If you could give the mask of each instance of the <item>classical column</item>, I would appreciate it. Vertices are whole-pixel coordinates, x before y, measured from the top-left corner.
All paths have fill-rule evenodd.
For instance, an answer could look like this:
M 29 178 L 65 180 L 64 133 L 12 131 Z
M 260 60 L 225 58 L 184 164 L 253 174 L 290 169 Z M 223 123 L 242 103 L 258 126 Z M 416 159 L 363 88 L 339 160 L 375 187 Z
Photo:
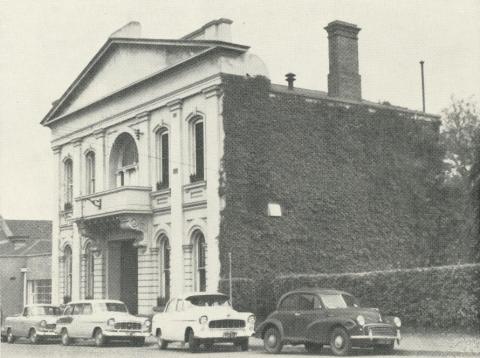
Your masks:
M 54 196 L 52 211 L 53 212 L 52 219 L 53 217 L 52 226 L 52 254 L 51 277 L 51 294 L 52 294 L 51 298 L 52 304 L 59 304 L 60 289 L 59 284 L 59 266 L 58 262 L 59 254 L 59 240 L 60 242 L 59 233 L 60 233 L 59 224 L 60 206 L 61 208 L 60 198 L 61 186 L 60 182 L 61 168 L 61 155 L 60 157 L 61 150 L 60 146 L 55 146 L 52 148 L 54 157 L 53 160 L 53 170 L 54 184 L 52 192 Z
M 219 110 L 219 99 L 221 92 L 218 85 L 214 85 L 203 90 L 205 101 L 205 148 L 206 166 L 205 175 L 207 183 L 206 191 L 207 195 L 207 226 L 206 241 L 208 252 L 206 259 L 206 267 L 207 291 L 214 291 L 218 290 L 219 277 L 220 273 L 220 262 L 218 244 L 218 239 L 220 228 L 220 208 L 219 185 L 219 178 L 221 155 L 221 144 L 223 144 L 222 120 Z
M 171 249 L 170 253 L 171 267 L 171 297 L 179 295 L 184 291 L 183 274 L 182 250 L 183 238 L 183 183 L 182 148 L 182 129 L 183 125 L 182 112 L 182 100 L 175 100 L 168 104 L 171 116 L 171 125 L 169 138 L 170 140 L 170 179 L 171 201 L 171 232 L 170 245 Z

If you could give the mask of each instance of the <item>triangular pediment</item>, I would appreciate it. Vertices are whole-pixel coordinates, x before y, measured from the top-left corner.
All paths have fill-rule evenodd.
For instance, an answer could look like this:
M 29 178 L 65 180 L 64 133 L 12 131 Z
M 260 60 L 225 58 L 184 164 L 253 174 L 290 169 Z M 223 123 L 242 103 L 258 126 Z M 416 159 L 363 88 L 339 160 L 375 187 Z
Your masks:
M 142 43 L 120 43 L 112 43 L 97 59 L 94 65 L 83 74 L 76 82 L 70 92 L 65 96 L 55 112 L 56 117 L 76 110 L 107 96 L 151 75 L 193 56 L 207 49 L 209 46 L 183 46 Z

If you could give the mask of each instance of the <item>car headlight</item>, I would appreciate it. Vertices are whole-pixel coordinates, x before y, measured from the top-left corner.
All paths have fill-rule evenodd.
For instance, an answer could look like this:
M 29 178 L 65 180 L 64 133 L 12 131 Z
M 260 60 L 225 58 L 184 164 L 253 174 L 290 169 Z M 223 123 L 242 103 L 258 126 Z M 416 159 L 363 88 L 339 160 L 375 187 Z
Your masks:
M 399 317 L 394 317 L 393 321 L 397 328 L 400 328 L 401 326 L 401 321 Z
M 148 328 L 152 325 L 151 324 L 150 320 L 146 320 L 144 323 L 144 326 Z
M 254 324 L 256 319 L 254 315 L 250 315 L 247 320 L 247 322 L 251 325 L 253 325 Z
M 206 324 L 208 321 L 208 317 L 206 316 L 201 316 L 199 319 L 199 323 L 202 324 Z
M 47 326 L 47 322 L 45 320 L 41 320 L 43 321 L 40 321 L 39 325 L 41 326 L 39 327 L 45 328 Z
M 357 323 L 361 326 L 364 326 L 365 324 L 365 319 L 363 315 L 358 315 L 356 319 Z
M 111 318 L 107 320 L 107 326 L 109 326 L 113 327 L 115 323 L 115 319 L 113 318 Z

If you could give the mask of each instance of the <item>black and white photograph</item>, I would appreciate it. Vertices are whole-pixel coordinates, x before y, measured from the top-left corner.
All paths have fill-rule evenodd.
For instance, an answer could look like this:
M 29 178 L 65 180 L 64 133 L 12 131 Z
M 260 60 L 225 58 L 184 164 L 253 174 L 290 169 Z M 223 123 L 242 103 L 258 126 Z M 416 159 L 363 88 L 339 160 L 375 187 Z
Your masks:
M 39 0 L 0 0 L 0 358 L 27 358 L 218 357 L 375 357 L 480 358 L 480 1 L 476 0 Z

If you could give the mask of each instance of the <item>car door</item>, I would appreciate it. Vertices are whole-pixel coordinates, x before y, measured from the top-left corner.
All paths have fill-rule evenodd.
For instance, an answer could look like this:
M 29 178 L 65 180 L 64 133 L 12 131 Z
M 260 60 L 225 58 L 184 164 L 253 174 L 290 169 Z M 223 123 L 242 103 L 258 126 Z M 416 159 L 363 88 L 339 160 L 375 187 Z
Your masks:
M 68 329 L 69 335 L 72 337 L 76 337 L 81 338 L 80 320 L 81 315 L 83 310 L 83 305 L 81 304 L 72 304 L 73 308 L 71 316 L 71 322 Z
M 22 313 L 16 317 L 12 320 L 12 331 L 15 336 L 25 337 L 27 334 L 26 322 L 28 318 L 29 314 L 29 307 L 25 307 Z
M 77 318 L 77 322 L 76 326 L 78 329 L 78 336 L 81 337 L 87 338 L 91 337 L 93 331 L 92 322 L 92 305 L 89 303 L 84 303 L 79 311 Z
M 284 337 L 292 338 L 299 337 L 296 333 L 296 321 L 299 315 L 298 308 L 299 294 L 293 293 L 283 298 L 279 305 L 277 313 L 275 317 L 277 319 L 282 323 Z
M 184 300 L 178 298 L 175 305 L 175 311 L 172 315 L 171 321 L 170 322 L 172 329 L 174 333 L 175 340 L 184 340 L 184 333 L 191 317 L 187 317 L 184 308 Z
M 300 295 L 299 298 L 298 313 L 296 321 L 296 331 L 300 337 L 305 338 L 311 341 L 315 341 L 319 340 L 318 334 L 317 330 L 321 327 L 320 326 L 309 329 L 310 325 L 315 322 L 323 319 L 327 316 L 326 312 L 322 305 L 320 298 L 314 294 L 306 293 Z

